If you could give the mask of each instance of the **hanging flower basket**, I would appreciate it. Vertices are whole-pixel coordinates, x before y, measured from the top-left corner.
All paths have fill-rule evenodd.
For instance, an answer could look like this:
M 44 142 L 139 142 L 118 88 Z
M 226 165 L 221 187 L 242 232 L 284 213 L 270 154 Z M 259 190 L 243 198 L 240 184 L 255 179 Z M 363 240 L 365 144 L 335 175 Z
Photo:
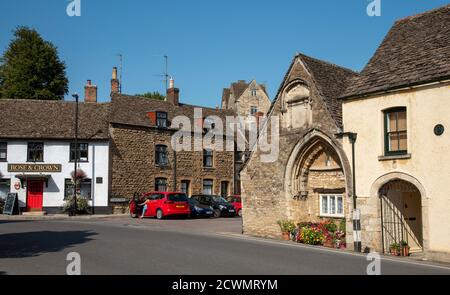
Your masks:
M 87 177 L 86 173 L 82 170 L 81 169 L 77 169 L 76 174 L 75 173 L 73 170 L 71 173 L 72 180 L 76 179 L 77 180 L 81 180 L 86 178 Z

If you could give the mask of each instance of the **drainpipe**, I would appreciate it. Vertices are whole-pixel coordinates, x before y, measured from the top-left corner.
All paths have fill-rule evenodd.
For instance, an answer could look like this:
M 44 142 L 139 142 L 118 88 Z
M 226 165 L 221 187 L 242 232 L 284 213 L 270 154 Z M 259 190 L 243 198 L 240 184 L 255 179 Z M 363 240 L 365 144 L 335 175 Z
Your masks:
M 177 154 L 175 150 L 173 152 L 173 184 L 173 191 L 176 192 L 177 190 L 177 175 L 176 171 L 177 169 Z
M 348 137 L 350 142 L 352 146 L 352 186 L 353 212 L 352 216 L 353 224 L 354 248 L 354 252 L 362 252 L 361 233 L 361 228 L 360 211 L 357 207 L 356 181 L 356 169 L 355 150 L 355 146 L 357 139 L 357 133 L 349 132 L 345 132 L 343 133 L 339 133 L 335 135 L 339 138 L 343 138 L 344 136 Z

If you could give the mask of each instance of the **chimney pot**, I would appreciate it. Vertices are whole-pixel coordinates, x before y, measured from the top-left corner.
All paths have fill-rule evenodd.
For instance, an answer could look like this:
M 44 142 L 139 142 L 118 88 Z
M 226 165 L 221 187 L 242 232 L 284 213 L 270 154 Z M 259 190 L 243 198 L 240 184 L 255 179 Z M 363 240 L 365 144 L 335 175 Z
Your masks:
M 96 103 L 97 101 L 97 87 L 96 85 L 92 85 L 92 81 L 91 80 L 87 80 L 87 83 L 85 87 L 85 102 L 92 103 Z
M 174 88 L 174 80 L 172 77 L 169 81 L 169 86 L 170 90 L 172 88 Z
M 112 71 L 111 88 L 111 94 L 114 94 L 121 93 L 120 84 L 120 82 L 117 77 L 117 67 L 114 67 Z

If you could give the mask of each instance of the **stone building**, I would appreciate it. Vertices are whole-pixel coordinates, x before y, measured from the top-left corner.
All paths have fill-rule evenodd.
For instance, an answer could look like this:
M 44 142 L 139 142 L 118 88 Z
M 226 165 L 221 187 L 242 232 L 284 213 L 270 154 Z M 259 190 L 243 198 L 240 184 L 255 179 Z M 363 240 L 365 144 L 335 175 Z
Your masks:
M 205 148 L 194 150 L 194 140 L 190 144 L 190 149 L 186 151 L 174 151 L 171 140 L 174 134 L 180 130 L 177 126 L 171 126 L 175 117 L 184 116 L 193 126 L 197 124 L 198 130 L 190 129 L 189 133 L 193 136 L 205 137 L 208 117 L 216 116 L 225 122 L 225 116 L 235 116 L 234 111 L 205 108 L 186 104 L 179 101 L 179 89 L 172 87 L 168 90 L 166 101 L 119 94 L 113 86 L 111 105 L 110 131 L 111 141 L 111 195 L 113 199 L 130 197 L 136 192 L 161 191 L 182 191 L 190 195 L 203 193 L 227 196 L 234 193 L 235 173 L 235 151 L 223 151 Z M 202 118 L 196 120 L 194 115 L 195 109 L 202 111 Z M 114 78 L 112 85 L 116 85 Z
M 274 100 L 269 111 L 268 118 L 278 117 L 280 121 L 279 140 L 280 151 L 278 159 L 272 163 L 264 163 L 261 159 L 261 151 L 254 151 L 241 173 L 243 208 L 243 229 L 246 234 L 268 237 L 280 237 L 281 233 L 277 220 L 288 219 L 296 222 L 317 221 L 323 218 L 350 219 L 351 172 L 347 158 L 343 152 L 341 142 L 335 136 L 342 128 L 341 103 L 337 98 L 345 89 L 350 78 L 357 76 L 355 72 L 299 53 L 294 58 Z M 266 130 L 271 128 L 269 124 Z
M 239 81 L 231 84 L 230 88 L 226 88 L 223 90 L 222 103 L 222 109 L 229 110 L 234 110 L 238 116 L 244 117 L 255 116 L 259 113 L 266 114 L 270 107 L 271 103 L 267 93 L 266 86 L 258 83 L 253 79 L 249 84 L 244 80 L 239 80 Z
M 450 135 L 447 129 L 450 125 L 450 5 L 441 8 L 397 21 L 359 77 L 353 79 L 343 96 L 343 111 L 345 131 L 357 133 L 355 167 L 357 203 L 361 213 L 363 247 L 368 247 L 376 251 L 388 253 L 392 244 L 406 241 L 411 248 L 411 253 L 420 253 L 430 259 L 450 261 L 450 189 L 448 185 L 450 178 Z M 351 159 L 351 145 L 344 140 L 344 149 Z

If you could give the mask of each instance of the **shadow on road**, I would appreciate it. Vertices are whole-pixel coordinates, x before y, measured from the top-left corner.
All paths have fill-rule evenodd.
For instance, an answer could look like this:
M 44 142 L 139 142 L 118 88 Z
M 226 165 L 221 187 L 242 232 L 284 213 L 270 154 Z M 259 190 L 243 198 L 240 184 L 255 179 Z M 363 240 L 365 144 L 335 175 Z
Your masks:
M 80 244 L 85 243 L 91 240 L 91 236 L 97 235 L 97 233 L 86 231 L 68 231 L 64 232 L 44 231 L 39 231 L 37 232 L 11 233 L 0 235 L 0 258 L 20 258 L 37 256 L 49 252 L 57 252 L 65 248 Z
M 18 223 L 22 223 L 29 222 L 31 221 L 25 220 L 0 220 L 0 225 L 5 224 Z

